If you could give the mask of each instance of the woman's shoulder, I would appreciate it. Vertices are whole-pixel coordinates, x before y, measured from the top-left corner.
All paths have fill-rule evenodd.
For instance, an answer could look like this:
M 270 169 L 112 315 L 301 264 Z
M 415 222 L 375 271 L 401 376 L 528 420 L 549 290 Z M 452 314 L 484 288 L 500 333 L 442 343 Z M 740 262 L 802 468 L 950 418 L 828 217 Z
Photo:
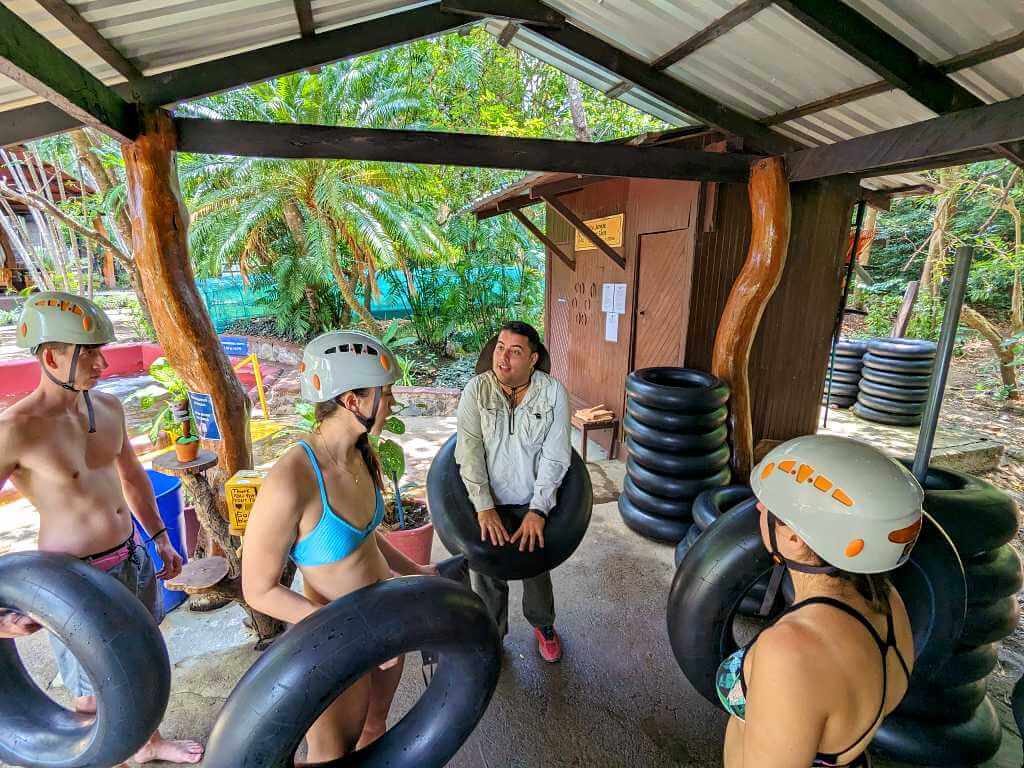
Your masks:
M 292 495 L 300 496 L 305 485 L 305 480 L 315 480 L 315 473 L 304 445 L 305 439 L 301 439 L 286 450 L 277 460 L 269 471 L 263 483 L 263 489 L 270 487 L 280 491 L 283 486 L 290 487 Z

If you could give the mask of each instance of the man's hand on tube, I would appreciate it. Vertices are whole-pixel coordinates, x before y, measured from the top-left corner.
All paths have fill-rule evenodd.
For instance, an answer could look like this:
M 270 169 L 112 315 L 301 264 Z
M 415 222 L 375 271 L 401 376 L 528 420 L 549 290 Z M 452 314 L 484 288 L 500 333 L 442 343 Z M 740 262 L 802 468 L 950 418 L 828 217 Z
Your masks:
M 519 552 L 528 551 L 532 553 L 536 547 L 543 548 L 544 544 L 543 532 L 546 522 L 545 517 L 531 509 L 524 518 L 519 528 L 511 538 L 512 543 L 520 542 Z
M 478 522 L 480 526 L 481 534 L 481 541 L 485 541 L 490 540 L 493 546 L 504 546 L 509 540 L 509 535 L 502 524 L 496 509 L 492 508 L 478 512 Z

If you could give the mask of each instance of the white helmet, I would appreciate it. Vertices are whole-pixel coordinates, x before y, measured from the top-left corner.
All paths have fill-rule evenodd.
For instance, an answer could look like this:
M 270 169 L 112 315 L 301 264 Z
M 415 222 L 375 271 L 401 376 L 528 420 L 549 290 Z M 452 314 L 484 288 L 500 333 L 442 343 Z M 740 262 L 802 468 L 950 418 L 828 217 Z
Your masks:
M 302 398 L 313 403 L 326 402 L 341 394 L 356 389 L 381 387 L 394 383 L 400 376 L 401 371 L 397 359 L 391 351 L 378 340 L 364 333 L 356 331 L 333 331 L 322 334 L 306 345 L 300 367 L 300 386 Z
M 824 435 L 808 435 L 788 441 L 771 450 L 751 473 L 751 485 L 755 494 L 773 515 L 795 531 L 820 558 L 833 567 L 848 572 L 869 574 L 890 571 L 905 562 L 921 529 L 923 490 L 915 478 L 903 465 L 867 444 L 843 437 Z
M 49 342 L 59 342 L 78 345 L 102 345 L 115 341 L 113 325 L 104 311 L 89 299 L 63 292 L 45 292 L 30 296 L 25 302 L 17 328 L 16 341 L 18 346 L 34 351 L 41 344 Z
M 24 305 L 17 328 L 16 339 L 18 347 L 30 349 L 34 355 L 39 345 L 50 342 L 70 343 L 75 347 L 70 363 L 67 381 L 61 381 L 50 372 L 44 363 L 41 367 L 42 372 L 52 381 L 64 389 L 74 392 L 80 391 L 75 387 L 77 363 L 83 346 L 105 345 L 116 340 L 112 323 L 104 311 L 89 299 L 71 294 L 59 292 L 43 292 L 29 297 Z M 95 433 L 95 413 L 89 392 L 83 393 L 88 415 L 89 433 Z

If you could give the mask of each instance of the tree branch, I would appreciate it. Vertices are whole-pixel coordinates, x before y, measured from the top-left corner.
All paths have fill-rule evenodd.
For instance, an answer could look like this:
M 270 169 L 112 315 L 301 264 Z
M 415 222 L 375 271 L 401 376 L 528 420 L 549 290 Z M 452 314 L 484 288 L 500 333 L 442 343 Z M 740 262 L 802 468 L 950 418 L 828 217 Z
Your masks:
M 131 257 L 106 237 L 95 231 L 84 226 L 62 211 L 44 197 L 32 192 L 19 193 L 4 185 L 0 185 L 0 194 L 13 201 L 39 210 L 57 219 L 74 231 L 107 249 L 126 266 L 131 265 Z

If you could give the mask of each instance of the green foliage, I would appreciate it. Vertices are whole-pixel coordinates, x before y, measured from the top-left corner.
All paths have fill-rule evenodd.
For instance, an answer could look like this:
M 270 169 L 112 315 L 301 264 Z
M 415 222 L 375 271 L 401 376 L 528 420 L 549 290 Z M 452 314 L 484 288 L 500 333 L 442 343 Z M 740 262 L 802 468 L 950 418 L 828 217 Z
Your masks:
M 0 326 L 15 325 L 20 316 L 20 310 L 15 309 L 7 310 L 0 309 Z
M 316 427 L 317 423 L 315 416 L 315 406 L 312 404 L 303 400 L 297 400 L 294 407 L 300 422 L 300 426 L 306 431 L 312 432 Z
M 149 374 L 157 383 L 138 389 L 128 396 L 128 400 L 137 400 L 142 410 L 147 411 L 158 405 L 163 406 L 144 428 L 151 443 L 155 444 L 161 431 L 167 432 L 174 440 L 182 435 L 182 426 L 174 421 L 169 403 L 188 399 L 188 389 L 183 379 L 163 356 L 154 361 L 149 368 Z

